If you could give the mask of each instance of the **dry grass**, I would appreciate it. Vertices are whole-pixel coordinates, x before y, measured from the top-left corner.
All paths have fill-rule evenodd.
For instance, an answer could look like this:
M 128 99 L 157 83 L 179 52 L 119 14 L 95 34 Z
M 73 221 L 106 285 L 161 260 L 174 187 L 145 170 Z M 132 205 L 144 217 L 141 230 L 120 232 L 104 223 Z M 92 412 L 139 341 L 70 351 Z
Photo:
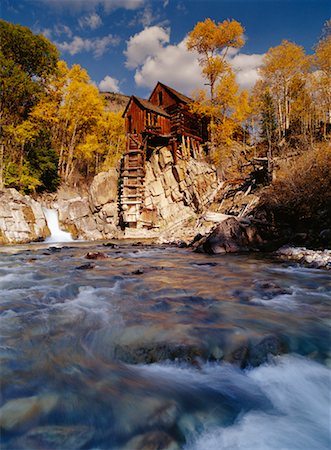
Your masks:
M 317 221 L 322 221 L 331 222 L 331 144 L 322 144 L 317 147 L 305 152 L 300 156 L 286 166 L 281 168 L 277 174 L 277 179 L 264 194 L 261 203 L 267 210 L 272 211 L 274 217 L 277 222 L 283 220 L 289 223 L 298 223 L 300 220 L 306 223 L 312 222 L 312 228 L 319 227 Z M 319 223 L 322 229 L 327 227 L 327 223 Z

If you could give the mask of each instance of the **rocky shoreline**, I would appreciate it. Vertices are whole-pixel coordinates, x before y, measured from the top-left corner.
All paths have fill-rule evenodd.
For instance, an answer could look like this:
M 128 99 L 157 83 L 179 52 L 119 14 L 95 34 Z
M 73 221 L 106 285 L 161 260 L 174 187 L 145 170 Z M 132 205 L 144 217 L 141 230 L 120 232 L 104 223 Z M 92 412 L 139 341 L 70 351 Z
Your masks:
M 312 268 L 323 268 L 331 270 L 331 250 L 326 249 L 324 250 L 313 250 L 302 247 L 283 246 L 275 252 L 276 256 L 282 259 L 294 261 Z
M 297 246 L 295 240 L 291 246 L 291 234 L 273 227 L 265 220 L 257 220 L 255 212 L 246 206 L 258 204 L 258 195 L 254 192 L 249 199 L 241 187 L 233 192 L 245 214 L 224 213 L 220 203 L 213 202 L 215 193 L 220 193 L 224 200 L 228 194 L 221 184 L 217 185 L 214 173 L 205 163 L 196 162 L 194 166 L 186 166 L 186 171 L 190 176 L 191 184 L 183 186 L 184 168 L 174 167 L 181 176 L 170 176 L 169 171 L 158 181 L 155 174 L 159 174 L 170 164 L 165 157 L 161 152 L 159 157 L 149 163 L 150 176 L 147 177 L 147 203 L 152 202 L 153 211 L 158 211 L 163 225 L 153 229 L 131 229 L 121 230 L 119 224 L 118 201 L 118 172 L 114 169 L 98 174 L 87 188 L 82 192 L 64 187 L 54 194 L 46 194 L 34 199 L 11 188 L 0 190 L 0 245 L 13 244 L 24 244 L 37 241 L 42 242 L 50 235 L 43 209 L 45 207 L 57 209 L 61 228 L 71 233 L 74 239 L 97 241 L 114 239 L 147 240 L 153 243 L 189 247 L 197 253 L 219 254 L 258 251 L 273 252 L 278 258 L 297 262 L 308 267 L 331 269 L 331 250 L 324 250 Z M 192 191 L 195 199 L 193 203 L 183 196 L 173 197 L 170 204 L 169 193 L 176 192 Z M 201 181 L 207 177 L 209 181 L 209 187 Z M 154 189 L 155 182 L 159 182 L 158 190 Z M 306 245 L 310 247 L 310 241 L 306 240 Z M 230 205 L 233 211 L 234 199 Z M 225 201 L 225 211 L 229 210 Z M 330 231 L 324 230 L 322 234 Z

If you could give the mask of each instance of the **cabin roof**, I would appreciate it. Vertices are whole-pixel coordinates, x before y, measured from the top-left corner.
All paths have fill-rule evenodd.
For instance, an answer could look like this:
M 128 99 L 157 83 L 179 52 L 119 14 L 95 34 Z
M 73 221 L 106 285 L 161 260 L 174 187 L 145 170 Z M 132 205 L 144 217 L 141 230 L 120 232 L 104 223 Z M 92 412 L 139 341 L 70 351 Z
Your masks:
M 165 110 L 158 106 L 150 102 L 149 101 L 136 96 L 131 96 L 123 114 L 123 118 L 126 114 L 128 109 L 130 104 L 131 104 L 131 101 L 135 101 L 141 108 L 151 111 L 159 115 L 161 115 L 165 117 L 170 118 L 170 116 Z
M 158 81 L 149 98 L 150 99 L 154 93 L 159 84 L 161 86 L 170 93 L 170 94 L 181 102 L 187 104 L 187 103 L 191 103 L 193 100 L 185 95 L 166 85 Z

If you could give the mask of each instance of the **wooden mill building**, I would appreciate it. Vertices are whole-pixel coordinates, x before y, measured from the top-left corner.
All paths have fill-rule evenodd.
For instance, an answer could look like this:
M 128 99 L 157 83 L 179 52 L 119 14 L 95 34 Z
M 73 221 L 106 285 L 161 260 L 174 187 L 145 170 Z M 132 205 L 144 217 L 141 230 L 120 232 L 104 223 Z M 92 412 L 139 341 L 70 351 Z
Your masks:
M 156 148 L 166 146 L 171 150 L 175 164 L 180 159 L 197 158 L 201 156 L 201 145 L 208 141 L 207 124 L 206 119 L 194 114 L 190 110 L 191 99 L 158 81 L 148 100 L 142 99 L 136 96 L 131 96 L 123 114 L 127 139 L 127 145 L 121 166 L 121 176 L 120 201 L 121 219 L 123 226 L 136 227 L 139 220 L 139 216 L 144 203 L 144 191 L 145 163 Z

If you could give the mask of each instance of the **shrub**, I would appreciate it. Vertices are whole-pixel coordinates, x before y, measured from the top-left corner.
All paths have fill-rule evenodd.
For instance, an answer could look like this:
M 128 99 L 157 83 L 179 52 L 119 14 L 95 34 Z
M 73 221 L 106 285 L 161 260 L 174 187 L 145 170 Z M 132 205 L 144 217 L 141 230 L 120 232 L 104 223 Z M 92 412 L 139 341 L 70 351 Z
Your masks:
M 302 154 L 290 163 L 280 169 L 277 174 L 277 178 L 270 187 L 264 193 L 261 199 L 260 206 L 264 207 L 273 217 L 276 223 L 280 223 L 283 221 L 295 226 L 300 224 L 313 228 L 327 228 L 331 223 L 331 146 L 328 144 L 322 144 L 317 147 L 310 150 Z

